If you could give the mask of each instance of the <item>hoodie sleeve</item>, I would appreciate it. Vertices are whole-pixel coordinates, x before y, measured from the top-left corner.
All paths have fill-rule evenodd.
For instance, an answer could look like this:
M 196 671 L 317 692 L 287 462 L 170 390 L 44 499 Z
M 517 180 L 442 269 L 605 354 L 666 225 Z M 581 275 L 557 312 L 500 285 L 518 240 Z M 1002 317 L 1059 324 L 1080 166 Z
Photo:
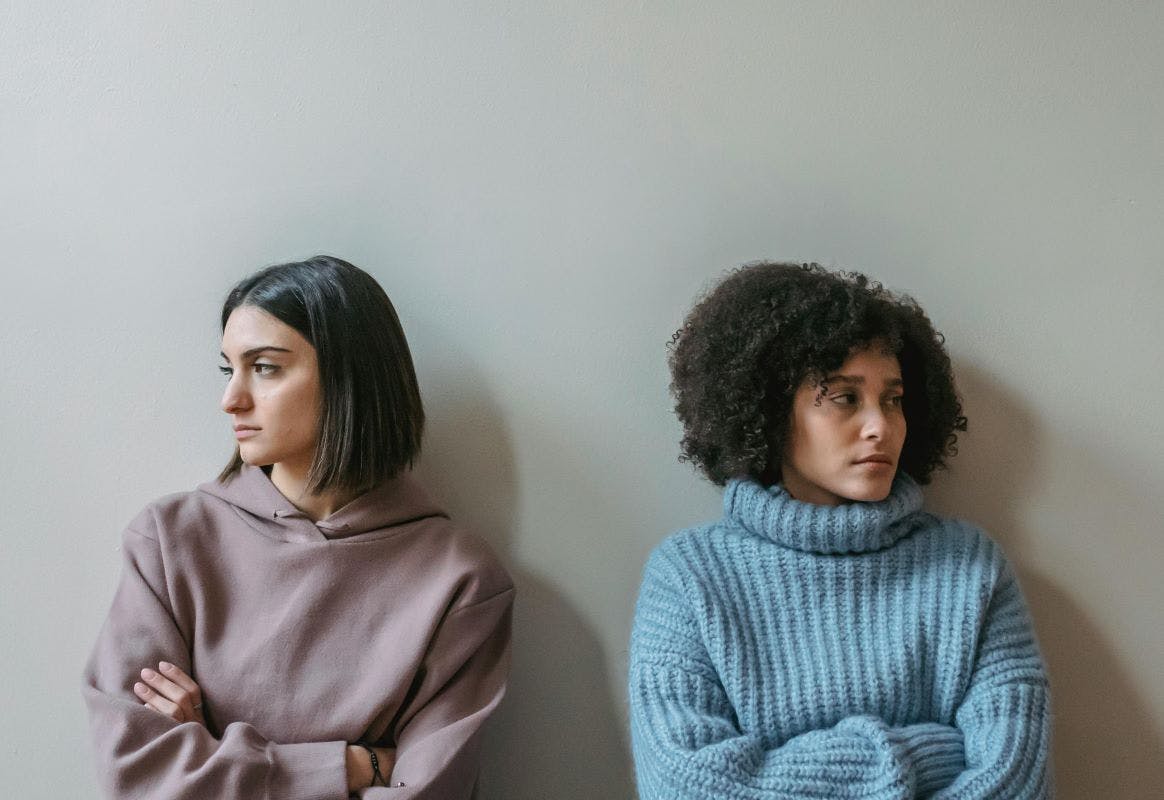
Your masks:
M 514 590 L 511 586 L 487 598 L 451 611 L 442 621 L 430 645 L 411 701 L 406 707 L 395 730 L 396 761 L 387 787 L 374 787 L 359 793 L 366 800 L 467 800 L 472 796 L 478 773 L 482 727 L 499 704 L 505 691 L 509 667 Z
M 179 724 L 144 706 L 132 690 L 140 669 L 166 658 L 197 679 L 167 588 L 165 565 L 157 539 L 148 533 L 149 524 L 135 524 L 123 534 L 123 572 L 113 603 L 84 672 L 83 693 L 89 712 L 92 746 L 100 781 L 108 797 L 177 800 L 213 797 L 223 800 L 346 800 L 345 741 L 281 744 L 264 739 L 250 724 L 232 723 L 217 740 L 205 726 L 191 722 Z M 150 519 L 148 512 L 139 521 Z
M 907 800 L 949 783 L 963 768 L 963 734 L 951 727 L 931 722 L 894 728 L 874 716 L 852 716 L 827 729 L 809 731 L 777 747 L 766 747 L 760 736 L 740 730 L 732 705 L 706 652 L 682 590 L 682 581 L 656 552 L 646 567 L 633 627 L 630 658 L 630 701 L 632 744 L 640 795 L 643 800 L 800 800 L 822 797 L 874 800 Z

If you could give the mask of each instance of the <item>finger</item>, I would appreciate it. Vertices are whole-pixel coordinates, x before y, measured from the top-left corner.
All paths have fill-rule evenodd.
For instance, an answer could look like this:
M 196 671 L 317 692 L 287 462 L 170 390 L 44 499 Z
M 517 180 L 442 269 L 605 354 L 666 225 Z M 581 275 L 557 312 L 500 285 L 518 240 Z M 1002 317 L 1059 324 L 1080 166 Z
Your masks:
M 180 668 L 170 662 L 163 661 L 159 663 L 159 670 L 185 691 L 188 698 L 193 721 L 204 723 L 205 719 L 203 713 L 203 698 L 200 688 L 195 681 Z
M 144 683 L 139 682 L 134 685 L 134 692 L 148 706 L 153 710 L 180 723 L 186 721 L 179 706 L 156 692 Z
M 177 666 L 163 660 L 159 665 L 160 672 L 186 691 L 195 704 L 201 702 L 201 694 L 200 689 L 196 682 Z
M 146 667 L 141 672 L 141 679 L 162 696 L 180 706 L 186 707 L 194 704 L 187 691 L 164 676 Z

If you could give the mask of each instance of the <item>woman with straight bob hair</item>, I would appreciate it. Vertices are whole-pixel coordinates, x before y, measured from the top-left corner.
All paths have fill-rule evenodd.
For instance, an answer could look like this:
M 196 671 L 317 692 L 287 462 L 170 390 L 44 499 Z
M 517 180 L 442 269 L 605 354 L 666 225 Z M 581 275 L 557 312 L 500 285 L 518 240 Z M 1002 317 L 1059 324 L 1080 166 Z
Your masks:
M 754 263 L 735 271 L 698 302 L 673 340 L 670 360 L 677 413 L 683 425 L 682 455 L 725 491 L 721 521 L 673 533 L 653 551 L 645 568 L 631 637 L 630 698 L 633 749 L 641 800 L 860 798 L 867 800 L 1045 798 L 1051 795 L 1049 687 L 1023 596 L 1000 547 L 974 525 L 925 513 L 920 486 L 955 453 L 956 432 L 967 429 L 942 338 L 917 304 L 856 273 L 833 273 L 813 264 Z
M 513 587 L 510 578 L 484 542 L 454 525 L 408 473 L 420 450 L 424 414 L 407 341 L 388 296 L 370 275 L 340 259 L 323 256 L 263 269 L 232 288 L 221 311 L 223 372 L 227 380 L 221 408 L 231 417 L 238 448 L 217 480 L 152 503 L 132 521 L 123 536 L 124 573 L 84 674 L 98 774 L 109 797 L 237 800 L 469 799 L 476 783 L 482 725 L 502 699 L 508 675 Z

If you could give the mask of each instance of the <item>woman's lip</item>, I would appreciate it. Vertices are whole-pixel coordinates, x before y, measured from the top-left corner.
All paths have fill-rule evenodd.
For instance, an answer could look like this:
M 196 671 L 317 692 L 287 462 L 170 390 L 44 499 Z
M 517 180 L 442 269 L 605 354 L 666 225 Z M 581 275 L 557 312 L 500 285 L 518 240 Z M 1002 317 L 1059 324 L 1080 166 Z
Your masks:
M 854 462 L 855 464 L 862 465 L 875 465 L 890 466 L 893 464 L 889 459 L 875 457 L 864 459 Z
M 260 429 L 256 428 L 238 427 L 240 428 L 235 428 L 234 432 L 237 439 L 241 439 L 248 438 L 258 433 Z

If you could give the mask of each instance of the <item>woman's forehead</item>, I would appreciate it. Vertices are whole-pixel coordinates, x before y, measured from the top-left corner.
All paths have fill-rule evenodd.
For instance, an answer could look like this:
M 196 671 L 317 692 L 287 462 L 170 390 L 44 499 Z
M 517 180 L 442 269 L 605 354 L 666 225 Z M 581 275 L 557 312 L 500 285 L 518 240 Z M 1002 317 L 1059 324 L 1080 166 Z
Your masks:
M 257 307 L 244 305 L 237 308 L 231 313 L 223 330 L 222 349 L 224 353 L 241 353 L 261 349 L 273 349 L 294 352 L 312 348 L 310 343 L 297 331 L 271 314 Z
M 838 369 L 831 371 L 830 375 L 837 375 L 849 377 L 860 377 L 870 374 L 896 373 L 900 377 L 900 363 L 898 357 L 892 350 L 880 343 L 874 344 L 853 352 Z

